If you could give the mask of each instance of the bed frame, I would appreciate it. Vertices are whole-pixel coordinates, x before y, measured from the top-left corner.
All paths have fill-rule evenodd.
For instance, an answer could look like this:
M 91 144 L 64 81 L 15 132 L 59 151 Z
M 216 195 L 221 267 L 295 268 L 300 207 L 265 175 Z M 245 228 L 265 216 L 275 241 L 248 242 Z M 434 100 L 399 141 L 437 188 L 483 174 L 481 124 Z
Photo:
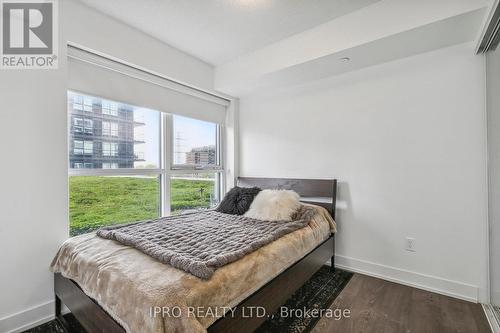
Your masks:
M 235 307 L 234 315 L 220 318 L 208 328 L 208 333 L 231 332 L 239 332 L 243 333 L 252 332 L 260 326 L 266 319 L 254 316 L 250 317 L 243 314 L 243 310 L 252 307 L 264 307 L 268 314 L 275 312 L 299 288 L 330 259 L 332 270 L 334 270 L 334 234 L 302 258 L 244 300 Z M 92 299 L 85 294 L 74 281 L 66 278 L 57 272 L 54 277 L 55 305 L 55 311 L 56 317 L 67 330 L 69 326 L 62 315 L 62 304 L 66 305 L 75 317 L 88 332 L 125 333 L 124 329 Z M 290 189 L 296 191 L 301 197 L 301 201 L 318 205 L 326 208 L 335 219 L 337 184 L 337 180 L 257 178 L 242 177 L 238 179 L 238 186 L 250 187 L 255 186 L 265 189 Z

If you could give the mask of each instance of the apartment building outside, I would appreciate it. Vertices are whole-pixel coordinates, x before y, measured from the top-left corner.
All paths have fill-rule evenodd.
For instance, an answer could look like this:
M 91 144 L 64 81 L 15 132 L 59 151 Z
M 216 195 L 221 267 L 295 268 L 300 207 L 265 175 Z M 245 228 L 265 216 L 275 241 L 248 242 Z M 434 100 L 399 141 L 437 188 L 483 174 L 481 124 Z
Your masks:
M 70 168 L 108 169 L 125 168 L 133 168 L 136 161 L 144 161 L 144 155 L 134 150 L 136 144 L 144 143 L 143 139 L 138 137 L 135 133 L 135 128 L 146 124 L 135 119 L 133 107 L 114 102 L 73 93 L 70 93 L 68 101 L 70 129 L 70 151 L 69 158 Z
M 188 152 L 186 154 L 186 164 L 191 165 L 216 165 L 216 148 L 213 144 L 208 146 L 198 147 L 193 148 Z

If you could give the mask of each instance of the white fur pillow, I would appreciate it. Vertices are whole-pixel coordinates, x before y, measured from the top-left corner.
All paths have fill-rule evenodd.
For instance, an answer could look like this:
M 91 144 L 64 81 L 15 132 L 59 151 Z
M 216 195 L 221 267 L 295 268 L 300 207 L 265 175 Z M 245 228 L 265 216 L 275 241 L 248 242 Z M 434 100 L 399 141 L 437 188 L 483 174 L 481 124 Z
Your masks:
M 269 189 L 260 191 L 254 199 L 248 211 L 243 215 L 250 218 L 268 221 L 275 221 L 280 220 L 291 221 L 293 215 L 300 207 L 299 196 L 295 191 L 289 190 L 267 190 Z

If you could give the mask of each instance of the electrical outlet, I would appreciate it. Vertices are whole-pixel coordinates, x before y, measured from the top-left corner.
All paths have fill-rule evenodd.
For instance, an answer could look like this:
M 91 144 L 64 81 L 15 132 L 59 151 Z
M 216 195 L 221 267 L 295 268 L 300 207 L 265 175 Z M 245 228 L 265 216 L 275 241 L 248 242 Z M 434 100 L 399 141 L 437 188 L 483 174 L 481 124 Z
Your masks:
M 416 239 L 411 237 L 406 237 L 406 245 L 405 249 L 408 251 L 412 252 L 416 252 Z

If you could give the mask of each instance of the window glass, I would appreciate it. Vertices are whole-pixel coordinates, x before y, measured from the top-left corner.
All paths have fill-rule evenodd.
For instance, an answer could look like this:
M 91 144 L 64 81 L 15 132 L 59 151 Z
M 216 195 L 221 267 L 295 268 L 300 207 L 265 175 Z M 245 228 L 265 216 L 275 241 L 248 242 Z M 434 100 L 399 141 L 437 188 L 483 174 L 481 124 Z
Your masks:
M 83 110 L 87 112 L 92 112 L 93 110 L 93 102 L 92 98 L 88 97 L 84 97 L 83 100 Z
M 166 214 L 177 214 L 197 209 L 205 209 L 216 206 L 220 200 L 221 187 L 223 175 L 219 149 L 219 125 L 212 123 L 168 114 L 163 116 L 160 112 L 84 94 L 68 92 L 69 149 L 70 219 L 70 228 L 71 236 L 92 231 L 102 226 L 157 218 L 162 210 Z M 161 193 L 163 189 L 160 180 L 168 180 L 171 186 L 165 193 Z M 159 165 L 162 158 L 172 161 L 172 165 Z M 161 154 L 168 153 L 170 158 Z
M 159 214 L 159 178 L 148 176 L 73 176 L 69 178 L 70 198 L 70 232 L 72 236 L 92 231 L 102 226 L 136 221 L 157 218 Z
M 85 163 L 99 169 L 111 166 L 119 168 L 144 168 L 155 169 L 160 167 L 160 122 L 161 116 L 160 112 L 103 99 L 98 97 L 68 92 L 68 111 L 72 126 L 70 126 L 70 140 L 75 142 L 73 151 L 69 153 L 70 167 L 75 168 L 75 163 Z M 84 147 L 84 141 L 93 142 L 93 147 Z M 85 111 L 85 105 L 89 106 L 95 110 L 91 113 Z
M 84 141 L 84 154 L 93 154 L 93 142 L 91 141 Z
M 101 104 L 102 108 L 102 114 L 114 116 L 118 116 L 118 103 L 111 101 L 106 100 L 102 100 Z
M 84 142 L 83 141 L 75 140 L 74 142 L 73 149 L 73 153 L 77 155 L 82 155 L 83 153 Z
M 103 136 L 118 136 L 118 123 L 114 122 L 110 122 L 104 121 L 102 123 L 102 132 Z
M 136 108 L 133 113 L 133 123 L 136 124 L 133 129 L 134 148 L 133 153 L 135 159 L 134 166 L 136 168 L 159 168 L 160 164 L 159 152 L 160 144 L 160 127 L 161 113 L 157 111 L 153 111 L 145 108 Z
M 178 214 L 189 210 L 214 207 L 219 203 L 218 188 L 220 175 L 217 173 L 191 173 L 187 174 L 177 174 L 171 176 L 171 210 L 172 214 Z
M 118 156 L 118 143 L 104 142 L 102 144 L 102 156 Z
M 103 163 L 103 169 L 118 169 L 118 163 Z
M 93 132 L 93 120 L 91 119 L 84 119 L 84 133 L 88 134 L 92 134 Z
M 91 141 L 87 141 L 75 140 L 74 142 L 74 146 L 73 151 L 75 155 L 81 155 L 86 154 L 90 155 L 93 154 L 93 142 Z
M 81 133 L 92 134 L 93 132 L 93 120 L 91 119 L 86 119 L 77 117 L 73 117 L 73 131 L 76 133 Z
M 92 98 L 88 96 L 78 95 L 72 95 L 70 99 L 70 103 L 72 103 L 72 105 L 73 109 L 88 112 L 92 112 L 93 110 L 93 100 Z
M 218 166 L 217 136 L 218 131 L 217 124 L 199 120 L 173 115 L 173 166 L 209 167 L 207 168 Z
M 83 118 L 80 118 L 76 117 L 74 118 L 73 119 L 73 131 L 77 133 L 82 133 L 83 131 L 84 123 Z

